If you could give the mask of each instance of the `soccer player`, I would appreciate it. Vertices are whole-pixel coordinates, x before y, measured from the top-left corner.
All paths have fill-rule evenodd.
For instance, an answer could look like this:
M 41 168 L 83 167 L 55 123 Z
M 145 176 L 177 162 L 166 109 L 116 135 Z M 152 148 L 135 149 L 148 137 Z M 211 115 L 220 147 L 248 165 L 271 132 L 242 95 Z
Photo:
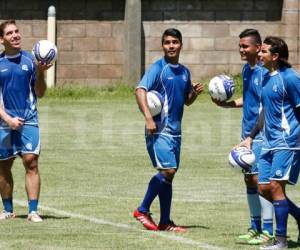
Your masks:
M 300 209 L 287 197 L 285 188 L 287 184 L 296 185 L 300 169 L 300 143 L 299 139 L 300 131 L 300 76 L 297 72 L 293 70 L 288 62 L 289 53 L 287 44 L 281 38 L 270 36 L 265 38 L 260 55 L 263 64 L 269 71 L 269 75 L 264 79 L 263 83 L 262 98 L 263 112 L 260 120 L 252 131 L 249 137 L 242 143 L 249 147 L 259 130 L 264 126 L 265 140 L 259 162 L 259 189 L 261 194 L 267 199 L 273 202 L 275 212 L 276 224 L 276 237 L 274 241 L 260 248 L 265 250 L 278 249 L 284 249 L 288 248 L 287 239 L 287 224 L 289 212 L 296 220 L 300 232 Z
M 25 168 L 25 185 L 28 198 L 29 209 L 28 220 L 34 222 L 40 222 L 42 220 L 38 213 L 38 202 L 40 190 L 40 178 L 38 168 L 38 159 L 40 148 L 39 130 L 37 108 L 37 97 L 42 97 L 46 90 L 46 85 L 44 79 L 44 70 L 46 70 L 52 65 L 46 65 L 39 63 L 36 65 L 31 54 L 25 51 L 21 50 L 21 36 L 18 28 L 14 20 L 8 20 L 0 24 L 0 42 L 4 47 L 4 51 L 0 56 L 0 91 L 1 96 L 0 117 L 0 191 L 4 207 L 4 211 L 0 215 L 0 220 L 3 220 L 16 217 L 13 211 L 13 179 L 11 171 L 15 159 L 19 154 Z
M 181 232 L 187 231 L 184 227 L 177 226 L 170 218 L 170 214 L 172 198 L 172 181 L 179 167 L 181 139 L 181 122 L 185 105 L 189 105 L 193 103 L 197 97 L 203 90 L 203 85 L 198 83 L 193 86 L 191 82 L 190 72 L 187 68 L 179 63 L 179 57 L 182 46 L 182 36 L 179 30 L 171 28 L 164 31 L 162 38 L 162 48 L 164 52 L 164 57 L 155 62 L 145 74 L 136 89 L 136 97 L 139 108 L 144 116 L 145 120 L 145 130 L 146 144 L 149 155 L 153 165 L 157 169 L 158 173 L 151 178 L 146 193 L 142 202 L 138 208 L 134 210 L 133 216 L 142 223 L 145 228 L 149 230 L 157 230 Z M 163 108 L 160 114 L 154 117 L 151 116 L 147 102 L 146 93 L 151 90 L 156 90 L 163 96 L 164 100 Z M 153 221 L 150 212 L 150 206 L 157 195 L 160 203 L 160 221 L 158 225 Z
M 261 38 L 259 32 L 254 29 L 246 29 L 239 34 L 239 50 L 242 60 L 247 62 L 242 69 L 243 87 L 243 97 L 237 99 L 232 101 L 222 102 L 212 99 L 216 104 L 223 107 L 236 108 L 243 107 L 242 130 L 241 138 L 243 140 L 248 137 L 253 127 L 257 122 L 261 108 L 261 98 L 262 82 L 267 72 L 260 64 L 258 54 L 261 48 Z M 258 193 L 258 164 L 257 166 L 262 144 L 262 136 L 260 133 L 254 138 L 253 145 L 253 150 L 256 157 L 256 161 L 252 167 L 251 172 L 245 173 L 244 178 L 246 186 L 247 198 L 250 214 L 250 228 L 248 229 L 248 233 L 239 236 L 239 240 L 244 240 L 251 244 L 261 244 L 272 239 L 273 231 L 273 204 L 267 200 Z M 263 218 L 263 229 L 261 225 L 261 214 Z

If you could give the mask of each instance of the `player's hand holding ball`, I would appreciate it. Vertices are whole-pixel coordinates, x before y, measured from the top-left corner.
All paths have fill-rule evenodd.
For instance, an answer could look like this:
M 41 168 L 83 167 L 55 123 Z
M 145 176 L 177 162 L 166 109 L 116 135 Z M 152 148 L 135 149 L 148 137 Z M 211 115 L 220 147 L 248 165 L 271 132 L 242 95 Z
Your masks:
M 38 42 L 33 46 L 32 53 L 37 64 L 39 70 L 46 70 L 50 68 L 56 60 L 57 58 L 57 54 L 58 54 L 56 45 L 52 42 L 47 40 L 41 40 Z
M 233 79 L 226 75 L 219 75 L 212 78 L 209 83 L 209 92 L 211 96 L 212 101 L 217 105 L 222 107 L 226 106 L 227 101 L 231 98 L 234 93 L 235 87 L 235 85 Z

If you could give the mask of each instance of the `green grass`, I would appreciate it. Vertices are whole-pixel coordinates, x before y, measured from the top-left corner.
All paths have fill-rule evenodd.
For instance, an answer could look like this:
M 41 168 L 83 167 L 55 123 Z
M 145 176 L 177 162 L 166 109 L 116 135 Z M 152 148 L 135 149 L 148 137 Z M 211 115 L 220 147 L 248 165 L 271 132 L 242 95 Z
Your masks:
M 228 152 L 239 140 L 241 110 L 219 109 L 204 95 L 193 105 L 185 110 L 183 125 L 183 139 L 180 169 L 174 181 L 172 216 L 176 223 L 189 227 L 189 232 L 182 234 L 161 232 L 155 233 L 144 230 L 142 226 L 132 218 L 133 209 L 138 206 L 142 199 L 149 180 L 155 173 L 147 156 L 144 140 L 144 123 L 133 98 L 111 99 L 92 98 L 64 101 L 46 97 L 39 105 L 40 114 L 42 149 L 40 160 L 40 168 L 42 180 L 42 186 L 40 204 L 45 221 L 39 225 L 26 222 L 27 207 L 22 204 L 26 199 L 24 188 L 24 171 L 19 159 L 15 164 L 13 171 L 15 182 L 15 211 L 18 216 L 15 220 L 2 221 L 0 229 L 0 249 L 109 249 L 116 250 L 131 249 L 135 250 L 146 249 L 178 250 L 205 249 L 257 249 L 259 248 L 238 244 L 235 240 L 240 233 L 244 233 L 248 227 L 248 212 L 242 174 L 231 170 L 227 163 Z M 294 221 L 290 218 L 289 225 L 290 240 L 295 240 L 298 235 Z M 287 191 L 294 200 L 300 202 L 300 195 L 296 188 L 291 188 Z M 156 199 L 152 207 L 154 220 L 159 220 L 159 206 Z
M 102 87 L 80 86 L 65 85 L 52 88 L 48 89 L 46 93 L 46 97 L 51 99 L 58 100 L 80 100 L 84 99 L 101 100 L 109 100 L 116 99 L 121 100 L 130 98 L 134 96 L 135 87 L 119 83 L 115 85 Z M 242 81 L 240 73 L 239 75 L 232 76 L 234 80 L 235 84 L 235 95 L 241 95 L 242 91 Z M 209 80 L 204 80 L 203 83 L 205 83 L 205 89 L 202 95 L 208 96 L 208 84 Z
M 134 92 L 135 87 L 131 87 L 121 83 L 119 84 L 110 86 L 102 87 L 80 86 L 66 85 L 48 89 L 46 93 L 46 97 L 53 99 L 72 99 L 70 100 L 86 99 L 90 98 L 95 100 L 96 99 L 101 99 L 101 100 L 105 99 L 110 100 L 111 98 L 118 99 L 128 98 L 132 96 Z

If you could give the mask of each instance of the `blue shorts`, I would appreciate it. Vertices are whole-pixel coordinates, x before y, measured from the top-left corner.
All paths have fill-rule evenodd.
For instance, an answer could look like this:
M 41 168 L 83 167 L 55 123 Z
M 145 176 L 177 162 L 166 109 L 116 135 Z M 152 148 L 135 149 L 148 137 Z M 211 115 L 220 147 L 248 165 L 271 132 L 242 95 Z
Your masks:
M 248 175 L 257 175 L 258 173 L 258 162 L 260 157 L 262 146 L 263 141 L 260 141 L 254 140 L 252 146 L 252 150 L 255 155 L 255 163 L 252 165 L 251 170 L 251 171 L 244 174 Z
M 146 141 L 148 153 L 152 162 L 153 166 L 158 169 L 166 169 L 173 168 L 177 169 L 179 167 L 180 157 L 181 137 L 174 137 L 166 135 L 160 134 L 155 134 L 153 135 L 147 135 L 146 137 Z
M 27 154 L 34 154 L 39 155 L 40 151 L 40 144 L 39 127 L 37 126 L 24 124 L 19 130 L 13 130 L 7 127 L 0 127 L 0 160 L 4 160 L 15 157 L 18 155 Z
M 300 168 L 300 150 L 285 150 L 262 150 L 261 156 L 259 162 L 259 173 L 258 177 L 259 181 L 259 184 L 266 184 L 270 183 L 270 180 L 287 181 L 291 184 L 296 184 L 298 179 Z

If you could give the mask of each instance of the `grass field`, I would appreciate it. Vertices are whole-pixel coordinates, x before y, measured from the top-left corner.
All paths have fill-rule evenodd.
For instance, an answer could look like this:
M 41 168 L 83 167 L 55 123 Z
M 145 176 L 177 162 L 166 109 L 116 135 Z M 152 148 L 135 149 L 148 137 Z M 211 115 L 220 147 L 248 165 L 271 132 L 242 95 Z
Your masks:
M 231 147 L 239 141 L 241 110 L 220 109 L 213 105 L 205 95 L 191 107 L 186 108 L 183 123 L 183 140 L 180 170 L 174 180 L 174 198 L 171 217 L 179 224 L 189 227 L 188 233 L 182 234 L 146 231 L 132 216 L 133 209 L 139 205 L 150 178 L 155 172 L 151 166 L 146 152 L 144 140 L 144 122 L 133 97 L 115 98 L 66 99 L 62 100 L 50 98 L 42 100 L 39 107 L 40 113 L 42 148 L 40 163 L 42 185 L 40 207 L 45 222 L 38 224 L 29 223 L 25 220 L 27 212 L 26 199 L 24 188 L 24 171 L 19 159 L 15 164 L 13 172 L 15 180 L 15 211 L 18 215 L 17 219 L 0 222 L 0 249 L 159 249 L 167 250 L 184 249 L 259 249 L 235 242 L 237 235 L 244 232 L 248 227 L 248 212 L 242 175 L 230 169 L 227 163 L 227 156 Z M 298 235 L 294 221 L 290 218 L 289 225 L 290 247 L 297 249 L 294 241 Z M 299 186 L 288 190 L 291 197 L 300 204 Z M 159 206 L 156 199 L 152 208 L 154 219 L 159 220 Z

